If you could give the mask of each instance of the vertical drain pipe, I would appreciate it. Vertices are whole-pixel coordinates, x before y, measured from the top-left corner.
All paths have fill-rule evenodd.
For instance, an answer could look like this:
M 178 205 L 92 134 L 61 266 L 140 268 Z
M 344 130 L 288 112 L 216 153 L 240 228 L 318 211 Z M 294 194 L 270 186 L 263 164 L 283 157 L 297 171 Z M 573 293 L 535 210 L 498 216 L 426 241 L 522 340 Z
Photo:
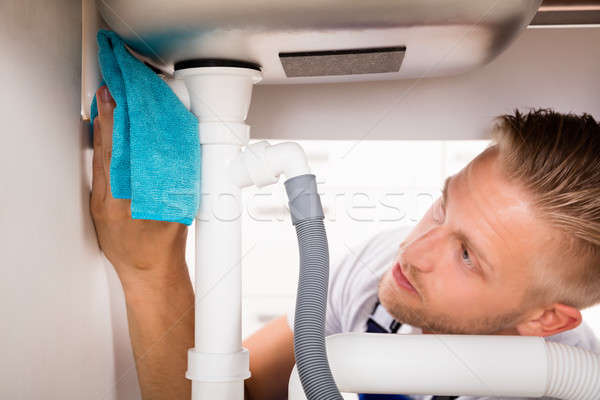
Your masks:
M 295 143 L 283 143 L 271 147 L 266 141 L 249 145 L 249 126 L 244 123 L 249 106 L 252 86 L 261 79 L 260 67 L 244 62 L 217 60 L 193 60 L 175 64 L 175 80 L 168 83 L 180 99 L 199 118 L 199 132 L 202 149 L 201 204 L 196 220 L 195 311 L 195 329 L 194 348 L 188 351 L 188 366 L 186 377 L 192 381 L 192 399 L 244 400 L 244 380 L 250 376 L 248 351 L 242 348 L 241 333 L 241 188 L 253 184 L 260 187 L 277 182 L 281 173 L 288 178 L 285 183 L 288 194 L 293 222 L 298 231 L 301 265 L 298 301 L 300 307 L 294 344 L 302 382 L 311 399 L 342 399 L 328 366 L 323 334 L 328 275 L 328 252 L 323 223 L 323 214 L 314 176 L 310 172 L 303 149 Z
M 241 218 L 242 206 L 239 186 L 227 178 L 229 164 L 239 156 L 241 149 L 249 141 L 249 126 L 245 124 L 253 85 L 261 80 L 260 67 L 251 63 L 214 60 L 192 60 L 175 64 L 175 79 L 184 81 L 189 95 L 190 109 L 199 118 L 199 132 L 202 149 L 201 204 L 196 220 L 195 307 L 195 331 L 194 348 L 188 351 L 188 369 L 185 376 L 192 381 L 192 399 L 244 400 L 244 380 L 250 376 L 248 351 L 242 348 L 241 327 Z

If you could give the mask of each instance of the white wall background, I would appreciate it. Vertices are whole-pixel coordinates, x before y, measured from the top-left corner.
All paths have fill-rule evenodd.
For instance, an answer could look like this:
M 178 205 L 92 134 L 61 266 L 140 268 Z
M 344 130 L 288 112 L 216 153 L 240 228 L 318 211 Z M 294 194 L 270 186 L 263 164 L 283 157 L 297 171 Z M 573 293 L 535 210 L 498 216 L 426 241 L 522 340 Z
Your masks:
M 252 134 L 254 138 L 329 139 L 487 139 L 486 131 L 491 117 L 511 111 L 516 107 L 552 107 L 559 111 L 587 112 L 600 118 L 600 27 L 590 28 L 528 28 L 507 50 L 485 67 L 460 76 L 430 79 L 313 85 L 260 85 L 255 88 L 248 120 L 253 127 Z
M 121 287 L 112 270 L 99 251 L 88 209 L 90 187 L 91 152 L 88 132 L 80 122 L 81 3 L 76 0 L 1 0 L 0 5 L 0 46 L 2 57 L 0 65 L 0 129 L 2 140 L 0 148 L 0 245 L 2 277 L 0 283 L 0 399 L 125 400 L 140 398 L 130 348 Z

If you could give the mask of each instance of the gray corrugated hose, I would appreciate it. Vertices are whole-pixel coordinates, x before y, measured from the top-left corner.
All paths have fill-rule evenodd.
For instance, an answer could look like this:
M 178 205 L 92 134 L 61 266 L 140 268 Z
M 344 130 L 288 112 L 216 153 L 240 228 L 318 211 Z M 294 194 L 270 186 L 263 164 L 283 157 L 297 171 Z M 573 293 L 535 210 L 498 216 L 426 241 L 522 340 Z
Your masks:
M 325 342 L 325 317 L 327 301 L 329 266 L 328 244 L 323 221 L 324 217 L 314 175 L 308 174 L 288 179 L 285 183 L 293 223 L 296 229 L 299 244 L 300 270 L 294 322 L 294 351 L 298 372 L 302 386 L 308 400 L 343 400 L 331 373 L 327 357 Z

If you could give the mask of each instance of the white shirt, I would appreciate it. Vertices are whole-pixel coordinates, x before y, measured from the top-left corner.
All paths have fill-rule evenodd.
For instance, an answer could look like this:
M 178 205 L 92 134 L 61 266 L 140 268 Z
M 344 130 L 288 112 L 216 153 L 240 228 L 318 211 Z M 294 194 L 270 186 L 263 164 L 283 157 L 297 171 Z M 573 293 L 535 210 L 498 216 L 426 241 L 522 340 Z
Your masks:
M 392 265 L 398 250 L 399 245 L 413 227 L 402 227 L 396 229 L 382 232 L 376 235 L 365 243 L 349 251 L 347 255 L 339 262 L 332 265 L 330 269 L 330 276 L 325 330 L 326 336 L 339 333 L 356 332 L 366 332 L 366 322 L 377 300 L 378 284 L 382 276 Z M 544 338 L 545 340 L 557 342 L 586 349 L 600 354 L 600 343 L 588 325 L 583 321 L 577 328 Z M 422 334 L 422 329 L 403 323 L 397 334 Z M 462 396 L 458 400 L 479 400 L 492 399 L 487 397 L 478 397 Z M 411 395 L 414 400 L 428 400 L 433 396 Z M 288 314 L 288 323 L 293 331 L 293 308 Z M 513 397 L 506 400 L 519 400 Z M 502 400 L 494 396 L 493 400 Z

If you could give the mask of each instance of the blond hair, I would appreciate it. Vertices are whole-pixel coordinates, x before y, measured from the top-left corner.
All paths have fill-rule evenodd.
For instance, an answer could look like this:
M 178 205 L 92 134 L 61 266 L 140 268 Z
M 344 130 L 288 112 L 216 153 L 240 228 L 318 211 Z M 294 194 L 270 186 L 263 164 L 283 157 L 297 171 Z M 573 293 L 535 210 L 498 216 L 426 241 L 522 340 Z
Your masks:
M 497 118 L 492 134 L 493 142 L 497 146 L 508 177 L 521 183 L 532 196 L 534 207 L 546 221 L 559 230 L 564 238 L 564 252 L 574 261 L 557 267 L 556 272 L 546 271 L 541 275 L 546 276 L 535 285 L 537 294 L 544 293 L 545 301 L 558 302 L 581 309 L 600 303 L 600 124 L 590 115 L 561 114 L 548 109 L 537 109 L 524 114 L 517 111 L 512 115 L 503 115 Z

